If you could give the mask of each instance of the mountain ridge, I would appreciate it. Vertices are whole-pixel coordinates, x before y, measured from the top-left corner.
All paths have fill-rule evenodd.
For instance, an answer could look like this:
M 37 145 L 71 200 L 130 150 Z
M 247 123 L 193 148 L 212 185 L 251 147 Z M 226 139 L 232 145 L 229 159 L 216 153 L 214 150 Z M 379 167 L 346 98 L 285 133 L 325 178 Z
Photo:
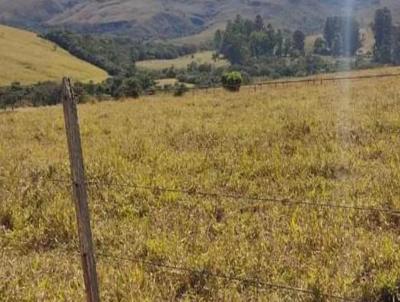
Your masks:
M 80 32 L 124 35 L 137 38 L 177 38 L 199 33 L 210 28 L 220 27 L 228 20 L 233 18 L 239 13 L 245 17 L 254 17 L 258 14 L 262 15 L 266 21 L 278 26 L 291 29 L 298 28 L 310 33 L 321 31 L 324 20 L 327 16 L 343 14 L 343 6 L 345 0 L 205 0 L 150 0 L 142 1 L 120 0 L 103 0 L 99 1 L 87 0 L 1 0 L 0 5 L 0 23 L 32 28 L 43 29 L 58 27 L 66 27 Z M 376 8 L 387 6 L 392 9 L 395 16 L 400 16 L 400 0 L 355 0 L 355 12 L 361 23 L 367 25 L 372 22 L 373 14 Z

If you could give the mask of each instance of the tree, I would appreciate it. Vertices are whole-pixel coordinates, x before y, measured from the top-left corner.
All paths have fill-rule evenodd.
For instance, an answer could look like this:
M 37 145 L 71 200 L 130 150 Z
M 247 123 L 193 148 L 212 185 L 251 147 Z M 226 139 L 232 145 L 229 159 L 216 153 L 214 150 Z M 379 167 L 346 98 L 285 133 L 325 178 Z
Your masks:
M 116 97 L 130 97 L 135 98 L 139 97 L 140 93 L 141 93 L 142 89 L 140 82 L 137 78 L 131 77 L 132 78 L 127 78 L 123 80 L 117 91 Z
M 360 28 L 359 24 L 355 18 L 351 16 L 341 17 L 336 16 L 327 18 L 324 29 L 324 37 L 326 44 L 327 51 L 334 56 L 353 56 L 361 46 L 360 32 Z
M 331 52 L 332 55 L 336 57 L 341 56 L 343 53 L 343 47 L 344 49 L 343 43 L 343 39 L 341 35 L 335 35 L 334 39 L 332 43 Z
M 255 30 L 261 32 L 259 31 L 264 31 L 265 29 L 265 27 L 263 19 L 260 15 L 257 15 L 254 23 L 255 25 Z
M 276 48 L 275 55 L 279 57 L 283 56 L 284 52 L 284 39 L 283 35 L 282 30 L 279 29 L 277 32 L 276 37 Z
M 250 39 L 250 45 L 251 53 L 252 57 L 258 57 L 263 55 L 266 51 L 266 47 L 268 42 L 267 39 L 268 38 L 266 33 L 264 32 L 260 32 L 256 31 L 251 34 Z
M 392 63 L 396 65 L 400 65 L 400 28 L 396 28 L 393 30 L 393 34 L 392 59 Z
M 305 52 L 305 35 L 302 31 L 298 30 L 296 30 L 293 35 L 293 49 L 297 51 L 301 54 L 304 54 Z
M 283 41 L 283 51 L 282 55 L 285 57 L 287 57 L 290 53 L 293 44 L 292 39 L 291 39 L 288 38 Z
M 329 54 L 329 50 L 327 49 L 327 45 L 325 40 L 323 38 L 319 37 L 315 40 L 314 45 L 314 53 L 320 55 L 327 55 Z
M 174 90 L 174 96 L 183 96 L 187 91 L 188 93 L 189 89 L 184 83 L 176 83 L 174 88 L 175 92 Z
M 250 55 L 250 51 L 248 43 L 249 37 L 246 33 L 245 23 L 239 14 L 238 14 L 234 22 L 230 21 L 229 20 L 224 34 L 220 52 L 233 64 L 244 64 L 248 59 Z
M 361 47 L 360 25 L 359 24 L 356 19 L 350 16 L 343 18 L 342 21 L 341 28 L 344 41 L 343 42 L 343 55 L 350 56 L 354 56 L 359 48 Z
M 266 30 L 267 37 L 264 46 L 265 54 L 269 56 L 274 56 L 278 40 L 277 34 L 274 28 L 271 24 L 268 24 Z
M 390 63 L 392 60 L 392 37 L 393 33 L 392 18 L 391 11 L 386 7 L 382 9 L 378 9 L 375 13 L 374 23 L 372 27 L 374 34 L 375 39 L 375 43 L 373 52 L 375 61 L 382 63 Z
M 337 27 L 336 29 L 337 24 L 334 17 L 328 17 L 325 23 L 324 32 L 324 38 L 326 42 L 328 48 L 331 49 L 333 45 L 333 42 L 338 31 Z
M 215 32 L 214 39 L 214 48 L 218 51 L 220 50 L 223 40 L 223 32 L 219 29 Z

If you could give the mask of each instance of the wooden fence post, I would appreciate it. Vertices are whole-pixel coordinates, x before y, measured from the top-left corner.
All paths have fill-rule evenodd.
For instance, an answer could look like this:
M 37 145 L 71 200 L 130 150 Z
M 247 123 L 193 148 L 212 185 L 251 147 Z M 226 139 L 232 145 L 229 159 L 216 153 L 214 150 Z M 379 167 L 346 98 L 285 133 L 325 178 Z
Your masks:
M 76 100 L 72 87 L 70 79 L 64 78 L 62 84 L 62 98 L 65 124 L 70 161 L 71 174 L 73 189 L 73 198 L 75 205 L 80 245 L 80 250 L 84 280 L 86 291 L 87 302 L 100 302 L 97 278 L 96 265 L 94 254 L 90 221 L 90 217 L 88 205 L 88 199 L 85 176 L 79 124 L 78 120 Z

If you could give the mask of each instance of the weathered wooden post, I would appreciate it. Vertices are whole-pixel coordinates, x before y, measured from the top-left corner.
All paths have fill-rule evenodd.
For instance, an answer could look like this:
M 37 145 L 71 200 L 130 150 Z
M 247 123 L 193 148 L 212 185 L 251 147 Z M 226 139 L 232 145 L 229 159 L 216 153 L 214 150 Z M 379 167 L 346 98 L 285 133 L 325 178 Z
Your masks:
M 62 92 L 61 96 L 63 105 L 65 125 L 70 161 L 71 177 L 73 189 L 73 198 L 75 205 L 80 245 L 80 250 L 84 280 L 86 292 L 87 302 L 100 302 L 95 259 L 90 222 L 90 217 L 88 205 L 88 198 L 86 184 L 80 133 L 77 111 L 76 97 L 73 91 L 70 79 L 64 78 L 62 82 Z

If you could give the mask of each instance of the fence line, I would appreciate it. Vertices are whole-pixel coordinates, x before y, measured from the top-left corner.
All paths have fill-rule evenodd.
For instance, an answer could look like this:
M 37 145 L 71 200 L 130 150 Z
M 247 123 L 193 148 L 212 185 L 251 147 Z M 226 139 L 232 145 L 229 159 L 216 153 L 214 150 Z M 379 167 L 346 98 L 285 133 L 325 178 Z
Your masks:
M 373 75 L 353 76 L 343 76 L 319 78 L 311 78 L 296 80 L 277 80 L 263 81 L 245 85 L 242 85 L 243 88 L 247 88 L 251 89 L 252 88 L 256 91 L 258 86 L 261 90 L 263 86 L 273 86 L 277 87 L 280 85 L 282 86 L 296 84 L 322 84 L 325 82 L 348 81 L 379 78 L 400 77 L 400 73 L 391 73 L 389 74 L 377 74 Z M 217 86 L 211 85 L 207 86 L 188 88 L 188 89 L 195 93 L 195 91 L 204 91 L 208 92 L 208 90 L 213 89 L 218 89 L 225 88 L 222 86 Z M 237 88 L 237 86 L 227 86 L 224 87 L 230 88 Z
M 102 257 L 113 260 L 119 260 L 131 262 L 143 265 L 149 267 L 164 269 L 171 271 L 178 271 L 184 273 L 189 273 L 199 275 L 205 277 L 209 276 L 215 278 L 221 279 L 229 281 L 239 282 L 254 287 L 258 288 L 271 289 L 282 291 L 288 291 L 300 293 L 302 294 L 313 295 L 317 294 L 314 290 L 300 288 L 294 287 L 288 285 L 272 283 L 249 278 L 241 277 L 237 275 L 230 275 L 223 273 L 215 273 L 209 270 L 204 269 L 202 270 L 198 270 L 191 268 L 169 264 L 164 264 L 156 262 L 141 259 L 133 257 L 126 257 L 113 255 L 102 252 L 97 252 L 97 257 Z M 348 302 L 359 301 L 354 299 L 331 294 L 321 293 L 318 292 L 318 295 L 322 296 L 326 298 L 330 298 L 342 301 L 350 301 Z
M 179 188 L 173 188 L 158 186 L 141 185 L 126 183 L 119 183 L 110 181 L 98 180 L 93 178 L 86 181 L 87 186 L 97 186 L 139 189 L 151 191 L 155 192 L 178 193 L 190 196 L 199 196 L 217 198 L 221 198 L 237 200 L 246 200 L 260 203 L 246 206 L 237 210 L 242 211 L 256 207 L 263 206 L 267 204 L 272 204 L 290 207 L 291 206 L 300 206 L 344 210 L 353 210 L 363 212 L 378 212 L 400 217 L 400 210 L 378 207 L 361 206 L 341 204 L 317 201 L 315 202 L 307 200 L 300 200 L 287 197 L 282 198 L 274 197 L 239 195 L 215 192 L 209 192 L 197 190 L 196 188 L 187 189 Z M 61 183 L 69 185 L 71 184 L 71 180 L 61 179 L 50 179 L 49 181 L 56 183 Z
M 223 273 L 213 272 L 207 269 L 199 269 L 168 263 L 163 263 L 147 260 L 133 256 L 122 256 L 104 252 L 102 251 L 98 251 L 94 253 L 97 260 L 101 258 L 105 261 L 112 263 L 119 261 L 129 262 L 139 264 L 149 268 L 154 268 L 167 271 L 169 273 L 178 274 L 176 273 L 191 274 L 202 277 L 210 277 L 228 281 L 231 282 L 236 282 L 259 289 L 280 291 L 293 292 L 305 295 L 316 295 L 341 301 L 352 302 L 360 301 L 353 298 L 346 297 L 335 294 L 331 294 L 320 292 L 316 290 L 309 289 L 291 286 L 286 284 L 264 281 L 259 279 L 239 276 L 240 275 L 229 273 Z M 78 246 L 74 245 L 71 249 L 67 250 L 63 249 L 62 252 L 66 252 L 65 257 L 71 253 L 74 255 L 79 256 L 80 254 Z M 7 249 L 3 252 L 12 251 L 15 249 Z
M 174 193 L 179 193 L 191 196 L 200 196 L 218 198 L 222 198 L 238 200 L 247 200 L 265 203 L 272 203 L 279 204 L 283 206 L 303 205 L 304 206 L 315 207 L 330 208 L 348 210 L 355 210 L 369 212 L 381 212 L 396 215 L 400 215 L 400 210 L 396 210 L 385 208 L 368 207 L 337 204 L 318 202 L 296 200 L 289 198 L 263 197 L 258 197 L 243 195 L 228 194 L 213 192 L 200 191 L 196 189 L 171 188 L 156 186 L 150 186 L 133 184 L 98 181 L 88 180 L 87 185 L 99 185 L 119 187 L 124 187 L 148 190 L 151 191 L 169 192 Z
M 400 73 L 394 73 L 390 74 L 377 74 L 373 75 L 353 76 L 342 76 L 326 78 L 317 78 L 305 79 L 297 80 L 275 81 L 271 81 L 261 82 L 257 84 L 266 85 L 285 84 L 306 83 L 319 83 L 336 81 L 351 80 L 360 80 L 364 79 L 381 78 L 396 77 L 400 77 Z

